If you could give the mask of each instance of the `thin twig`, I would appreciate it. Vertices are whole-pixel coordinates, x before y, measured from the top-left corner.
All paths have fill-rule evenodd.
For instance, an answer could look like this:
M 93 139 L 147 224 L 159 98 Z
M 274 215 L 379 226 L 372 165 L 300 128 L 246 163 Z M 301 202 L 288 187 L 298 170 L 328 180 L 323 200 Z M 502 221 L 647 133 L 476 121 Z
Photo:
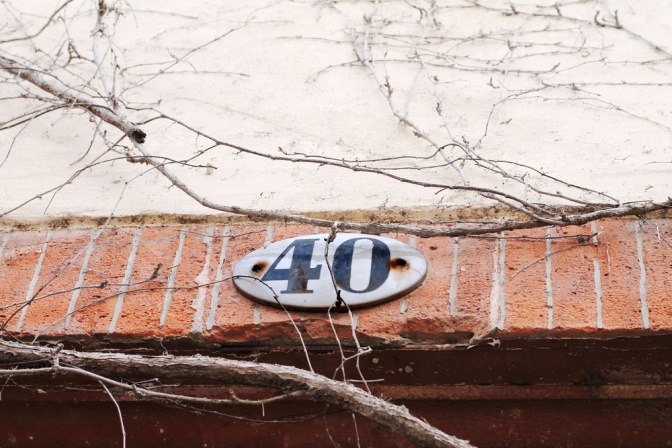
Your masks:
M 113 402 L 117 410 L 119 418 L 121 428 L 122 436 L 122 447 L 125 448 L 126 446 L 126 433 L 123 418 L 120 407 L 117 401 L 112 394 L 103 381 L 99 381 L 99 383 L 104 389 Z

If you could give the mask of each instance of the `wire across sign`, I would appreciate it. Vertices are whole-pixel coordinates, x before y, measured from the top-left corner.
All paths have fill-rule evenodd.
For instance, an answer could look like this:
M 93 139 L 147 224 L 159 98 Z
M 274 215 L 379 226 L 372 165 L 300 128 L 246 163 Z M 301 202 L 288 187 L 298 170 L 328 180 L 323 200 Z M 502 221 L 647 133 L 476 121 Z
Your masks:
M 286 239 L 252 252 L 241 259 L 234 269 L 234 283 L 238 291 L 250 299 L 274 306 L 284 306 L 289 309 L 313 310 L 320 311 L 346 304 L 353 308 L 360 308 L 385 302 L 407 294 L 419 286 L 426 276 L 427 264 L 422 254 L 407 244 L 391 238 L 361 234 L 341 233 L 327 246 L 328 234 L 310 235 Z

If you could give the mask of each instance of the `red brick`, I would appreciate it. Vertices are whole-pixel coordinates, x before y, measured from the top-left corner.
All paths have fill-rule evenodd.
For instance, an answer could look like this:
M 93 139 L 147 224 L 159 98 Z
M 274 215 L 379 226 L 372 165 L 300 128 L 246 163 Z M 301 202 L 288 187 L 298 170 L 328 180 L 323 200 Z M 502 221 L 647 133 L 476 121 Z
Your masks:
M 507 232 L 505 268 L 505 287 L 506 313 L 505 328 L 507 332 L 515 333 L 544 332 L 548 327 L 548 298 L 546 277 L 547 257 L 546 228 L 512 232 Z M 533 239 L 515 239 L 522 236 L 527 236 Z
M 365 336 L 389 339 L 398 338 L 419 343 L 431 342 L 436 343 L 454 342 L 455 337 L 464 337 L 464 335 L 456 336 L 457 333 L 471 330 L 471 325 L 464 325 L 464 319 L 457 316 L 451 316 L 450 301 L 450 290 L 454 248 L 454 238 L 417 238 L 414 245 L 426 258 L 428 265 L 427 277 L 419 288 L 406 296 L 374 308 L 360 310 L 359 329 Z M 413 244 L 410 238 L 400 235 L 390 235 L 390 237 Z
M 121 334 L 135 335 L 144 338 L 159 334 L 159 321 L 163 308 L 167 285 L 178 244 L 181 227 L 144 227 L 137 251 L 130 283 L 125 295 L 122 312 L 115 326 L 115 332 Z M 159 263 L 163 263 L 156 276 L 152 281 L 146 281 L 152 274 Z
M 602 319 L 605 330 L 616 330 L 643 329 L 639 286 L 640 275 L 635 228 L 636 221 L 630 220 L 604 220 L 596 223 L 599 231 L 598 258 L 600 265 L 602 300 Z
M 651 225 L 641 222 L 644 261 L 646 276 L 646 295 L 650 317 L 650 329 L 655 330 L 672 330 L 672 226 L 669 220 L 664 219 L 648 220 Z
M 8 307 L 0 311 L 1 324 L 10 331 L 14 331 L 18 322 L 26 301 L 26 296 L 42 251 L 43 245 L 47 237 L 47 231 L 40 232 L 14 232 L 10 234 L 1 258 L 0 267 L 0 306 Z M 12 306 L 9 305 L 18 303 L 18 305 Z
M 91 286 L 105 284 L 104 288 L 83 289 L 80 295 L 70 322 L 68 333 L 73 334 L 84 334 L 107 333 L 117 300 L 118 294 L 122 284 L 132 245 L 132 241 L 138 228 L 114 228 L 104 231 L 95 242 L 95 249 L 89 261 L 88 268 L 85 278 L 84 285 Z
M 553 329 L 547 329 L 546 240 L 523 240 L 511 238 L 522 235 L 545 237 L 545 229 L 506 232 L 504 272 L 500 272 L 502 242 L 496 238 L 459 238 L 458 262 L 453 283 L 454 238 L 415 239 L 417 247 L 428 260 L 428 276 L 420 287 L 407 296 L 373 308 L 355 311 L 361 343 L 443 343 L 466 339 L 471 333 L 483 335 L 494 325 L 499 325 L 500 299 L 496 287 L 504 279 L 505 317 L 501 337 L 578 336 L 606 334 L 643 335 L 640 293 L 640 263 L 634 220 L 606 220 L 595 223 L 601 232 L 598 245 L 574 238 L 552 240 Z M 267 224 L 230 226 L 215 313 L 207 329 L 225 229 L 221 226 L 143 227 L 121 312 L 116 321 L 115 338 L 133 339 L 184 336 L 231 342 L 262 341 L 297 344 L 297 332 L 283 311 L 254 303 L 238 294 L 231 283 L 232 268 L 244 255 L 263 246 L 267 238 Z M 35 290 L 38 299 L 30 305 L 22 325 L 24 336 L 43 334 L 51 336 L 105 334 L 110 330 L 137 228 L 108 229 L 96 240 L 84 280 L 84 286 L 106 286 L 82 289 L 69 328 L 64 328 L 64 320 L 82 265 L 91 230 L 65 230 L 53 231 Z M 670 238 L 670 222 L 664 219 L 650 222 L 660 228 L 661 241 L 653 230 L 643 223 L 642 245 L 646 275 L 646 293 L 652 331 L 672 330 L 671 279 L 672 250 L 663 238 Z M 13 232 L 0 259 L 0 306 L 24 301 L 41 254 L 46 232 Z M 314 344 L 333 344 L 333 332 L 326 313 L 291 312 L 304 338 Z M 159 325 L 171 269 L 183 228 L 185 232 L 184 245 L 165 326 Z M 273 225 L 273 240 L 315 233 L 313 226 Z M 350 316 L 334 312 L 333 321 L 340 339 L 352 339 Z M 600 268 L 603 331 L 598 328 L 594 262 Z M 553 236 L 591 234 L 590 226 L 552 229 Z M 451 287 L 456 288 L 455 310 L 451 317 L 450 299 Z M 146 282 L 159 262 L 163 264 L 156 278 Z M 406 235 L 388 235 L 406 243 L 414 239 Z M 209 263 L 206 268 L 207 242 L 211 241 Z M 200 300 L 202 315 L 198 317 L 195 298 Z M 20 312 L 12 320 L 9 330 L 15 329 Z M 0 313 L 7 318 L 10 308 Z
M 554 239 L 552 243 L 552 273 L 551 278 L 553 294 L 553 329 L 560 334 L 576 334 L 580 332 L 597 332 L 597 314 L 594 278 L 593 260 L 597 254 L 597 248 L 589 241 L 580 244 L 574 237 L 569 239 Z M 552 235 L 557 236 L 588 235 L 592 234 L 590 226 L 572 227 L 552 229 Z
M 227 340 L 232 342 L 249 340 L 254 338 L 254 332 L 257 328 L 253 325 L 254 313 L 254 303 L 236 292 L 231 280 L 233 268 L 240 259 L 249 253 L 262 247 L 266 239 L 266 225 L 245 225 L 232 227 L 226 249 L 226 258 L 223 268 L 223 278 L 228 280 L 221 284 L 214 326 L 210 331 L 205 332 L 209 339 L 218 340 Z
M 36 289 L 34 293 L 35 299 L 30 305 L 21 331 L 29 334 L 58 335 L 64 334 L 64 328 L 66 320 L 68 307 L 73 296 L 73 289 L 77 283 L 86 253 L 86 248 L 91 239 L 91 231 L 60 230 L 51 232 L 51 238 L 45 255 Z
M 160 329 L 161 335 L 181 335 L 188 334 L 191 330 L 195 313 L 194 302 L 198 294 L 198 287 L 201 282 L 200 276 L 206 262 L 207 241 L 209 237 L 205 235 L 206 227 L 194 226 L 185 231 L 185 236 L 179 263 L 176 267 L 175 288 L 168 304 L 164 322 Z M 163 313 L 166 308 L 162 307 Z
M 497 264 L 499 260 L 498 250 L 499 240 L 480 238 L 460 238 L 458 246 L 458 271 L 457 275 L 458 281 L 456 303 L 456 312 L 458 316 L 477 316 L 488 321 L 490 317 L 490 298 L 493 282 L 494 256 L 497 256 Z

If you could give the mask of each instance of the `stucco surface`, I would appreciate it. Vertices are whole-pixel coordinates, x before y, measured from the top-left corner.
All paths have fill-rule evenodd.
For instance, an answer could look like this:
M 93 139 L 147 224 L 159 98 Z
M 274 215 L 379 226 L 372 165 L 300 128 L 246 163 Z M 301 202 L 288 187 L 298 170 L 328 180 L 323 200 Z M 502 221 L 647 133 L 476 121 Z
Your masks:
M 469 142 L 483 157 L 527 165 L 572 183 L 605 192 L 622 201 L 666 198 L 669 194 L 672 138 L 670 5 L 666 2 L 559 2 L 520 3 L 444 1 L 433 10 L 428 2 L 354 2 L 348 1 L 152 2 L 136 0 L 117 4 L 122 9 L 114 28 L 113 47 L 118 66 L 115 81 L 129 119 L 139 123 L 160 111 L 223 141 L 268 154 L 282 156 L 279 147 L 289 153 L 331 157 L 378 168 L 431 167 L 390 171 L 413 179 L 456 186 L 464 182 L 429 143 Z M 133 164 L 110 151 L 97 161 L 109 161 L 87 168 L 106 148 L 99 134 L 90 146 L 95 127 L 84 112 L 71 110 L 50 113 L 0 134 L 0 213 L 67 181 L 76 170 L 84 170 L 72 183 L 5 216 L 30 222 L 45 216 L 157 213 L 201 214 L 210 213 L 145 164 Z M 159 119 L 141 126 L 147 133 L 147 149 L 155 155 L 181 161 L 191 158 L 195 167 L 169 166 L 195 191 L 222 204 L 299 211 L 322 211 L 408 207 L 459 207 L 492 204 L 475 194 L 409 185 L 377 175 L 318 165 L 273 161 L 220 146 L 199 154 L 212 143 L 174 123 Z M 67 41 L 83 58 L 92 58 L 92 34 L 96 15 L 89 2 L 74 2 L 63 9 L 62 19 L 36 38 L 0 45 L 4 55 L 36 61 L 42 68 L 67 57 Z M 0 30 L 0 41 L 32 33 L 43 25 L 55 7 L 51 2 L 4 2 L 8 26 Z M 470 185 L 509 190 L 534 201 L 567 202 L 555 197 L 540 198 L 525 185 L 507 180 L 467 160 L 458 161 Z M 530 168 L 507 163 L 505 167 L 531 184 L 599 202 L 607 200 L 542 178 Z M 85 83 L 103 91 L 90 64 L 76 61 L 54 72 L 75 89 Z M 0 102 L 2 121 L 36 106 L 20 98 Z M 0 83 L 1 97 L 20 95 L 25 84 Z M 362 48 L 367 38 L 373 72 L 359 61 L 355 49 Z M 391 90 L 391 104 L 418 127 L 400 123 L 384 94 Z M 456 146 L 445 149 L 449 161 L 465 156 Z M 118 140 L 119 132 L 103 125 L 109 143 Z M 362 160 L 401 157 L 410 158 L 366 163 Z M 100 69 L 111 71 L 107 58 Z

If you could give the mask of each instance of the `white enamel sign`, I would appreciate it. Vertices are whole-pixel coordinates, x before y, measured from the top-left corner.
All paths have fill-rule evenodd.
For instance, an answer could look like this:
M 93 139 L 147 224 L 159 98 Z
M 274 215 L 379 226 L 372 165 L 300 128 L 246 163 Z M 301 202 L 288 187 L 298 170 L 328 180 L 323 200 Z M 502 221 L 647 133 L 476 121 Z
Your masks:
M 322 311 L 332 307 L 332 311 L 345 310 L 344 302 L 352 308 L 361 308 L 385 302 L 407 294 L 418 287 L 427 274 L 427 263 L 422 254 L 409 245 L 390 238 L 362 234 L 340 233 L 329 246 L 328 254 L 325 259 L 327 234 L 309 235 L 287 239 L 270 244 L 245 256 L 234 268 L 234 284 L 240 293 L 253 300 L 277 307 L 281 304 L 289 309 Z M 339 290 L 342 301 L 338 303 L 337 290 Z

